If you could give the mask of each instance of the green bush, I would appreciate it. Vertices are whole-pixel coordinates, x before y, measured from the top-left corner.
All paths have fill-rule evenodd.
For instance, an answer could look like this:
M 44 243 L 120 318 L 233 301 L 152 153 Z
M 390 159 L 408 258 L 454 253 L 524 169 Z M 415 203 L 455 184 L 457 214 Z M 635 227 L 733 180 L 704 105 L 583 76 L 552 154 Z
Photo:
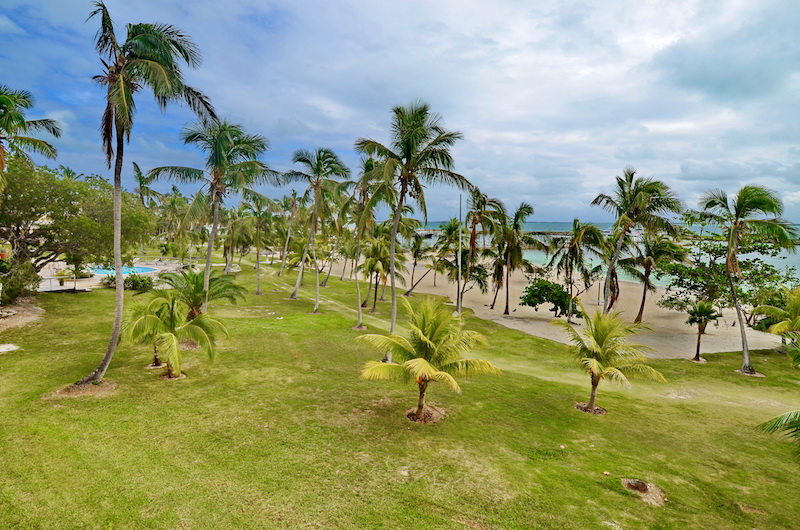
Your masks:
M 154 285 L 153 277 L 130 273 L 124 279 L 124 289 L 140 292 L 144 292 L 152 290 Z M 109 275 L 101 280 L 102 285 L 108 288 L 115 288 L 116 284 L 114 275 Z
M 31 263 L 27 262 L 13 266 L 7 274 L 2 279 L 3 288 L 0 300 L 3 305 L 13 304 L 19 296 L 34 293 L 42 280 Z
M 570 301 L 569 294 L 562 285 L 548 280 L 539 278 L 532 281 L 526 288 L 520 300 L 521 305 L 533 307 L 538 311 L 538 306 L 545 303 L 552 303 L 553 307 L 549 310 L 554 312 L 556 317 L 567 314 Z M 574 299 L 572 301 L 572 314 L 579 318 L 583 316 Z

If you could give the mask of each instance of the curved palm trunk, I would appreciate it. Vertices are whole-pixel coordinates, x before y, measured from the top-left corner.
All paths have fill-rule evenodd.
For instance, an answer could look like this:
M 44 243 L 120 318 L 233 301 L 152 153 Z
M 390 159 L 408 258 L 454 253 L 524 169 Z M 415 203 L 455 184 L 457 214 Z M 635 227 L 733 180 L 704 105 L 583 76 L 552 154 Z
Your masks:
M 412 284 L 411 288 L 407 290 L 404 294 L 404 296 L 411 296 L 413 292 L 416 287 L 433 269 L 432 268 L 427 270 L 426 269 L 425 273 L 414 282 L 412 273 Z M 434 285 L 435 287 L 435 282 Z
M 332 269 L 334 262 L 333 256 L 331 256 L 328 271 L 326 277 L 320 285 L 323 286 L 327 286 L 328 281 L 331 275 Z
M 339 280 L 344 282 L 344 279 L 346 272 L 348 264 L 351 261 L 349 257 L 346 257 L 345 260 Z M 352 269 L 352 264 L 351 266 L 351 271 Z
M 428 381 L 424 381 L 422 382 L 418 382 L 419 388 L 419 393 L 418 404 L 417 409 L 415 414 L 417 421 L 422 421 L 423 417 L 424 410 L 425 404 L 425 397 Z
M 643 291 L 642 298 L 638 314 L 634 321 L 636 323 L 642 322 L 644 309 L 646 302 L 646 298 L 648 290 L 649 277 L 651 272 L 648 268 L 645 272 L 643 284 Z
M 291 232 L 292 222 L 295 215 L 291 214 L 287 230 L 287 233 L 283 249 L 283 252 L 281 266 L 277 275 L 277 276 L 281 276 L 284 270 L 288 254 L 288 249 Z
M 124 302 L 124 281 L 122 269 L 121 240 L 121 204 L 122 196 L 121 175 L 123 163 L 124 135 L 117 127 L 116 134 L 116 152 L 114 174 L 113 205 L 113 250 L 115 270 L 115 310 L 111 336 L 105 353 L 98 367 L 88 375 L 76 382 L 76 386 L 95 381 L 102 381 L 113 357 L 120 337 Z
M 358 320 L 357 324 L 354 329 L 362 330 L 366 328 L 363 324 L 363 316 L 361 298 L 360 282 L 359 281 L 358 274 L 356 273 L 355 277 L 357 296 L 357 306 Z M 356 267 L 360 256 L 361 241 L 359 236 L 357 243 L 355 258 L 351 267 L 351 271 Z
M 256 237 L 256 265 L 257 285 L 255 295 L 262 295 L 260 273 L 260 250 L 259 245 L 260 235 L 260 231 L 257 224 Z
M 504 315 L 510 315 L 509 309 L 510 287 L 510 271 L 511 267 L 510 264 L 510 260 L 507 260 L 506 269 L 506 297 Z
M 756 374 L 751 362 L 746 334 L 746 328 L 740 304 L 736 292 L 732 276 L 730 272 L 726 271 L 730 288 L 736 311 L 739 325 L 742 342 L 743 352 L 743 364 L 741 370 L 742 373 L 749 374 Z
M 617 241 L 617 244 L 608 265 L 608 272 L 606 276 L 604 287 L 604 313 L 608 313 L 610 310 L 613 303 L 611 300 L 611 284 L 612 280 L 611 275 L 611 271 L 614 270 L 615 266 L 621 252 L 625 237 L 630 227 L 626 226 L 621 233 Z
M 298 297 L 300 285 L 302 284 L 302 280 L 304 272 L 305 264 L 308 252 L 310 241 L 310 236 L 309 239 L 304 246 L 303 253 L 301 259 L 299 272 L 294 289 L 291 295 L 290 294 L 290 299 L 297 299 Z
M 315 278 L 315 303 L 313 313 L 318 313 L 319 311 L 320 285 L 319 280 L 319 269 L 317 264 L 316 253 L 315 235 L 316 231 L 314 226 L 315 222 L 312 222 L 312 232 L 310 242 L 312 253 L 312 260 L 314 264 Z
M 589 403 L 587 405 L 587 410 L 592 412 L 595 408 L 595 404 L 596 398 L 597 388 L 599 384 L 599 379 L 592 376 L 591 379 L 592 386 Z
M 696 361 L 700 361 L 701 359 L 700 355 L 701 343 L 701 339 L 702 335 L 705 331 L 706 323 L 698 323 L 698 329 L 696 347 L 696 352 L 695 357 L 691 360 Z
M 498 282 L 495 287 L 495 292 L 492 303 L 490 307 L 491 311 L 492 310 L 494 309 L 501 285 Z
M 374 297 L 373 304 L 371 312 L 374 313 L 376 312 L 377 298 L 378 292 L 379 274 L 377 271 L 375 274 Z M 391 362 L 389 361 L 383 361 L 386 362 Z

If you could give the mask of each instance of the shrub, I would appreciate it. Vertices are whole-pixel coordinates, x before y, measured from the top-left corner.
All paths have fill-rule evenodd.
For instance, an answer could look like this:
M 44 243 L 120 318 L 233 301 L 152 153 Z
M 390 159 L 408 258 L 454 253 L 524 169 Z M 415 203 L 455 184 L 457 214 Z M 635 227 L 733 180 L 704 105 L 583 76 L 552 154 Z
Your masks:
M 140 292 L 144 292 L 152 290 L 154 285 L 153 277 L 130 273 L 124 279 L 124 289 Z M 101 280 L 102 285 L 108 288 L 115 288 L 116 284 L 114 275 L 109 275 Z
M 554 312 L 556 317 L 567 314 L 570 301 L 569 293 L 560 284 L 544 279 L 540 278 L 532 281 L 526 288 L 520 300 L 521 305 L 533 307 L 538 311 L 538 306 L 545 303 L 552 303 L 553 307 L 549 310 Z M 574 299 L 572 301 L 572 313 L 579 318 L 583 316 Z
M 27 262 L 13 266 L 7 274 L 2 279 L 2 294 L 0 301 L 5 305 L 14 303 L 18 297 L 27 294 L 32 294 L 39 286 L 41 279 L 31 263 Z

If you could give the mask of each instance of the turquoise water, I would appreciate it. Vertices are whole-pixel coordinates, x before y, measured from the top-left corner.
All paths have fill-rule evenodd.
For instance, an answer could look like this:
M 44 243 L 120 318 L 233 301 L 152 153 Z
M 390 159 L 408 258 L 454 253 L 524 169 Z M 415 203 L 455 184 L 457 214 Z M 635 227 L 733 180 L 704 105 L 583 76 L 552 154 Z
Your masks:
M 127 267 L 123 267 L 123 273 L 126 274 L 134 273 L 137 274 L 147 273 L 157 271 L 157 268 L 136 266 L 134 267 L 129 267 L 125 266 Z M 98 275 L 111 275 L 115 274 L 115 270 L 107 268 L 99 267 L 93 267 L 93 272 Z

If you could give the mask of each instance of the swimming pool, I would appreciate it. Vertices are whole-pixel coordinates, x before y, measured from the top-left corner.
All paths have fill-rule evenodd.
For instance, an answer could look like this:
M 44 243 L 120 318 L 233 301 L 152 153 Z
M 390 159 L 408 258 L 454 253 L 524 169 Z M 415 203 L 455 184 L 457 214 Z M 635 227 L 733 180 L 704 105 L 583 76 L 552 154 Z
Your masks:
M 132 267 L 125 266 L 123 269 L 123 274 L 132 274 L 130 273 L 139 274 L 153 272 L 157 271 L 157 268 L 136 266 Z M 111 275 L 115 274 L 115 270 L 112 268 L 95 267 L 91 270 L 97 275 Z

